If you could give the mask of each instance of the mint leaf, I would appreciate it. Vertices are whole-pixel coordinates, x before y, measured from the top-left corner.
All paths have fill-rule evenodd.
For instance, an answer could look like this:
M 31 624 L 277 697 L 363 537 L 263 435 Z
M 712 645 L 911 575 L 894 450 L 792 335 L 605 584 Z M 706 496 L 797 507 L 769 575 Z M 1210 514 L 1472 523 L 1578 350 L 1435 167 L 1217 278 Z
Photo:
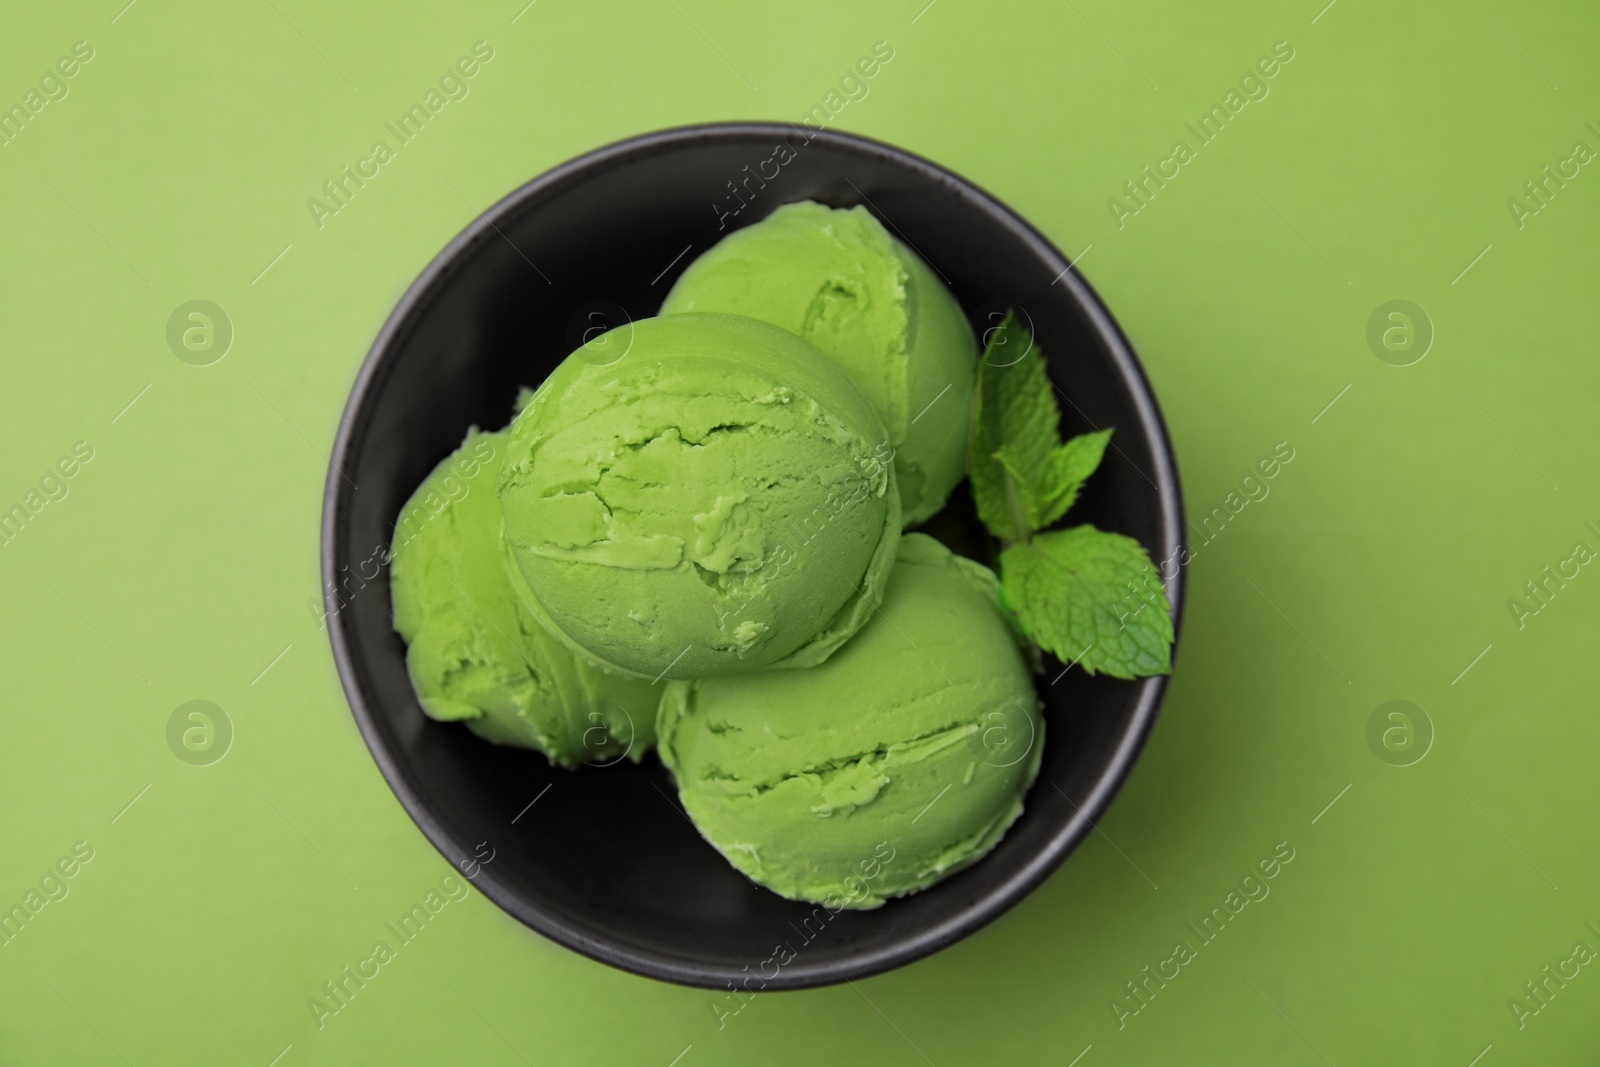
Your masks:
M 1102 459 L 1111 431 L 1106 430 L 1078 436 L 1062 445 L 1059 432 L 1059 410 L 1040 349 L 1010 314 L 992 333 L 980 366 L 978 411 L 969 452 L 969 474 L 979 515 L 994 535 L 1006 541 L 1022 541 L 1059 519 L 1075 501 L 1084 483 Z
M 1130 678 L 1170 672 L 1174 633 L 1166 593 L 1144 549 L 1131 538 L 1085 526 L 1040 534 L 1072 508 L 1085 482 L 1102 461 L 1112 431 L 1106 429 L 1060 441 L 1060 411 L 1043 356 L 1026 329 L 1011 314 L 989 335 L 979 373 L 977 413 L 969 441 L 968 472 L 979 517 L 993 534 L 1007 544 L 1000 557 L 1001 598 L 1030 638 L 1065 662 L 1080 664 L 1087 672 Z
M 1100 465 L 1113 431 L 1109 428 L 1076 436 L 1054 450 L 1048 462 L 1043 481 L 1043 504 L 1036 529 L 1048 526 L 1064 515 L 1076 500 L 1085 481 Z
M 1004 445 L 994 453 L 994 460 L 1000 465 L 1004 479 L 1004 492 L 1010 527 L 1015 532 L 1006 539 L 1025 540 L 1037 526 L 1035 518 L 1039 509 L 1038 502 L 1025 469 L 1026 460 L 1014 446 Z M 992 523 L 989 528 L 994 531 Z
M 1040 471 L 1028 472 L 1019 471 L 1019 458 L 1009 446 L 1002 448 L 996 457 L 1019 488 L 1018 495 L 1030 532 L 1045 528 L 1061 517 L 1076 500 L 1084 483 L 1100 463 L 1111 434 L 1110 429 L 1074 437 L 1065 444 L 1056 446 L 1046 458 Z
M 1156 570 L 1141 546 L 1133 539 L 1087 525 L 1035 535 L 1030 542 L 1008 546 L 999 557 L 1004 598 L 1030 636 L 1065 663 L 1076 663 L 1091 674 L 1104 673 L 1125 679 L 1170 672 L 1173 631 L 1170 606 Z
M 1033 531 L 1027 501 L 1037 496 L 1037 477 L 1059 444 L 1059 411 L 1042 357 L 1027 330 L 1010 314 L 991 332 L 979 369 L 977 412 L 969 445 L 969 476 L 979 516 L 993 534 L 1005 541 L 1024 541 Z M 1003 463 L 998 456 L 1003 449 L 1007 459 Z

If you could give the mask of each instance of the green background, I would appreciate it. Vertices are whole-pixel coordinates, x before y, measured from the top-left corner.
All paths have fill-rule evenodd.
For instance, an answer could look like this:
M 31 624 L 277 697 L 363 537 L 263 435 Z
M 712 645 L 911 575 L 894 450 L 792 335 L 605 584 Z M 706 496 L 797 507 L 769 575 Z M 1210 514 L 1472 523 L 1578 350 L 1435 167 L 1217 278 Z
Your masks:
M 1600 965 L 1585 966 L 1522 1025 L 1507 1003 L 1582 940 L 1600 949 L 1600 827 L 1594 816 L 1600 579 L 1586 565 L 1521 626 L 1507 602 L 1581 540 L 1600 549 L 1594 418 L 1600 175 L 1587 165 L 1519 228 L 1506 202 L 1600 126 L 1592 8 L 1571 2 L 1153 4 L 824 1 L 790 11 L 701 0 L 342 6 L 280 0 L 228 4 L 100 0 L 89 5 L 8 5 L 0 38 L 0 103 L 19 102 L 55 59 L 86 39 L 96 55 L 0 152 L 5 389 L 0 425 L 0 508 L 10 508 L 80 439 L 95 455 L 0 553 L 5 713 L 0 906 L 18 903 L 78 840 L 95 855 L 0 953 L 0 1063 L 78 1064 L 633 1063 L 1082 1063 L 1582 1063 L 1600 1040 Z M 759 997 L 719 1029 L 711 994 L 643 980 L 589 961 L 527 932 L 478 895 L 452 905 L 320 1031 L 306 1003 L 450 870 L 400 809 L 356 733 L 314 612 L 324 461 L 352 378 L 379 326 L 410 279 L 481 208 L 548 167 L 611 140 L 670 125 L 725 118 L 800 119 L 881 39 L 896 55 L 833 123 L 922 153 L 994 191 L 1080 262 L 1136 344 L 1170 421 L 1192 518 L 1211 512 L 1279 441 L 1296 456 L 1194 559 L 1179 667 L 1151 744 L 1102 826 L 1052 879 L 993 926 L 928 960 L 851 986 Z M 304 203 L 480 39 L 495 58 L 321 230 Z M 1279 40 L 1295 55 L 1218 137 L 1119 229 L 1107 200 L 1159 158 Z M 1295 860 L 1122 1029 L 1110 1003 L 1282 841 Z M 225 359 L 193 367 L 167 348 L 167 317 L 193 298 L 224 307 L 237 334 Z M 194 698 L 218 703 L 236 730 L 226 759 L 196 768 L 168 749 L 167 719 Z M 1393 298 L 1420 304 L 1437 335 L 1421 362 L 1396 368 L 1368 348 L 1368 317 Z M 1422 761 L 1396 767 L 1368 747 L 1368 718 L 1392 698 L 1422 706 L 1435 736 Z

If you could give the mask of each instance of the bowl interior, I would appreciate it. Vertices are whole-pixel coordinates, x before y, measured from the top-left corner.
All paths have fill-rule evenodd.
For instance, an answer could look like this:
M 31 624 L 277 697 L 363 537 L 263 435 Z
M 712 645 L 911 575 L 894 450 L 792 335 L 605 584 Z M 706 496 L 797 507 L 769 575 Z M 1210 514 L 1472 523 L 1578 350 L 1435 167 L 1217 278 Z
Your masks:
M 391 627 L 387 568 L 381 564 L 400 507 L 435 464 L 459 444 L 470 425 L 496 429 L 508 423 L 518 386 L 535 386 L 592 330 L 650 316 L 686 264 L 731 229 L 756 221 L 784 202 L 810 198 L 841 207 L 863 203 L 942 274 L 980 333 L 1012 305 L 1030 322 L 1063 395 L 1064 433 L 1115 426 L 1115 444 L 1070 517 L 1136 537 L 1159 563 L 1176 552 L 1183 527 L 1176 473 L 1158 410 L 1128 345 L 1098 300 L 1055 249 L 981 191 L 907 153 L 861 139 L 776 125 L 741 124 L 669 131 L 600 150 L 535 180 L 493 207 L 450 245 L 407 293 L 376 342 L 347 408 L 329 477 L 324 534 L 324 575 L 334 587 L 328 620 L 339 668 L 359 725 L 384 774 L 413 818 L 451 863 L 494 855 L 474 873 L 475 886 L 528 926 L 598 959 L 662 979 L 721 988 L 732 982 L 754 990 L 815 985 L 879 971 L 931 952 L 991 920 L 1043 879 L 1083 837 L 1124 778 L 1154 718 L 1166 680 L 1116 681 L 1050 666 L 1040 680 L 1048 729 L 1040 774 L 1023 816 L 989 857 L 932 889 L 871 911 L 836 913 L 783 899 L 747 881 L 696 834 L 656 758 L 572 771 L 552 768 L 541 755 L 485 744 L 458 724 L 436 724 L 423 714 L 406 677 L 403 644 Z M 969 552 L 985 549 L 958 507 L 943 531 Z M 1167 584 L 1175 606 L 1181 603 L 1181 573 Z

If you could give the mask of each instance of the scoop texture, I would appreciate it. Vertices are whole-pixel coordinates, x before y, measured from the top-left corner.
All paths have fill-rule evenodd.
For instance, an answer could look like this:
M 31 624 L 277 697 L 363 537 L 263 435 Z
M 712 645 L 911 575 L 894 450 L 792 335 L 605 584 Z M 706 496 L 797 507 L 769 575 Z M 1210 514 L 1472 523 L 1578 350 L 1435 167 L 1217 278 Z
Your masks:
M 920 523 L 939 510 L 962 475 L 977 366 L 976 343 L 964 314 L 945 284 L 915 252 L 896 239 L 863 206 L 842 210 L 807 201 L 781 206 L 765 220 L 731 233 L 693 262 L 673 286 L 660 313 L 725 312 L 751 316 L 778 325 L 810 342 L 845 371 L 882 417 L 893 445 L 904 523 Z
M 577 349 L 542 385 L 515 421 L 498 484 L 512 569 L 528 608 L 566 645 L 602 666 L 649 680 L 696 677 L 819 664 L 862 626 L 881 600 L 899 535 L 899 502 L 883 422 L 845 374 L 800 338 L 764 322 L 739 316 L 688 314 L 637 321 Z
M 661 757 L 674 774 L 687 812 L 704 837 L 752 880 L 790 898 L 865 909 L 933 884 L 988 853 L 1022 811 L 1022 796 L 1037 774 L 1043 741 L 1041 706 L 1015 633 L 999 606 L 993 573 L 919 533 L 904 536 L 880 613 L 825 664 L 805 672 L 702 679 L 668 685 L 658 721 Z
M 494 489 L 509 434 L 474 432 L 427 477 L 401 512 L 392 549 L 391 589 L 395 628 L 408 644 L 407 667 L 425 713 L 440 721 L 461 721 L 487 740 L 539 750 L 560 766 L 611 761 L 626 754 L 636 761 L 654 744 L 658 689 L 581 661 L 524 610 L 505 573 L 501 544 L 501 510 Z

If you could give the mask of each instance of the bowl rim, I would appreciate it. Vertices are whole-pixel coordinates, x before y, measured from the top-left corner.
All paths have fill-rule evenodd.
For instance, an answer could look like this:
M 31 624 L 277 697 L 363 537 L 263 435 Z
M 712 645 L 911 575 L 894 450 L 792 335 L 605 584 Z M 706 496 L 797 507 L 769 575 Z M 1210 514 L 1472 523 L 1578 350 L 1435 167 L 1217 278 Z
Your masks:
M 442 291 L 442 283 L 473 245 L 500 232 L 497 224 L 520 213 L 528 204 L 598 171 L 699 142 L 755 136 L 804 139 L 879 158 L 956 191 L 1029 246 L 1041 260 L 1060 270 L 1056 278 L 1087 319 L 1128 388 L 1151 447 L 1162 536 L 1181 560 L 1186 545 L 1184 504 L 1172 443 L 1152 387 L 1132 345 L 1101 299 L 1068 258 L 1026 220 L 980 186 L 910 151 L 860 135 L 781 122 L 737 121 L 689 124 L 631 136 L 581 154 L 521 184 L 481 212 L 440 250 L 405 290 L 379 330 L 357 374 L 341 416 L 326 476 L 320 534 L 321 578 L 330 643 L 341 684 L 362 737 L 389 788 L 430 843 L 455 867 L 455 854 L 468 855 L 422 799 L 423 790 L 385 744 L 380 718 L 366 699 L 367 668 L 354 653 L 336 591 L 339 568 L 346 563 L 339 538 L 352 502 L 343 473 L 352 452 L 362 443 L 372 421 L 370 400 L 392 369 L 391 353 Z M 762 985 L 762 991 L 819 987 L 881 973 L 931 955 L 994 921 L 1038 887 L 1090 833 L 1126 781 L 1153 728 L 1171 677 L 1166 675 L 1137 680 L 1141 690 L 1128 726 L 1085 801 L 1015 873 L 967 901 L 950 916 L 893 943 L 826 963 L 795 961 Z M 536 932 L 587 957 L 642 976 L 688 986 L 720 990 L 747 975 L 743 972 L 600 939 L 530 904 L 485 866 L 471 883 L 505 912 Z M 1187 566 L 1179 565 L 1170 578 L 1161 573 L 1173 609 L 1175 669 L 1187 583 Z

